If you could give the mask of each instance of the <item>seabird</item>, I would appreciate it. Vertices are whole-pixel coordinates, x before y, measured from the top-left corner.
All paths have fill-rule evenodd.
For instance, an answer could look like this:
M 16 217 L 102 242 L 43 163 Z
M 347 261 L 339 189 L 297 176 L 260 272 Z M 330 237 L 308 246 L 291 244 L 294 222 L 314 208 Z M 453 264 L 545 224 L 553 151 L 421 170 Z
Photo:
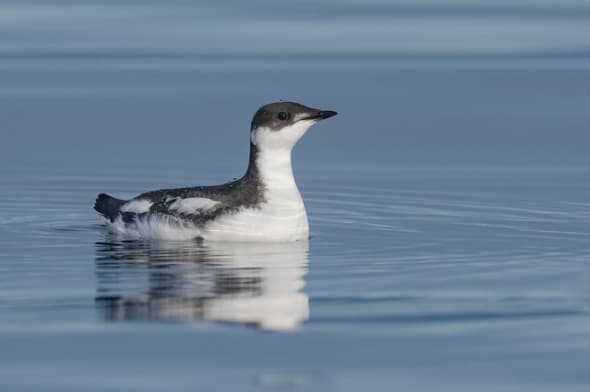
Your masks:
M 245 174 L 237 180 L 220 185 L 156 190 L 141 194 L 129 200 L 118 199 L 103 193 L 98 195 L 94 207 L 105 219 L 114 232 L 140 237 L 179 240 L 194 238 L 216 241 L 297 241 L 309 238 L 309 225 L 304 203 L 294 179 L 291 162 L 291 150 L 309 128 L 319 121 L 337 115 L 335 111 L 314 109 L 294 102 L 276 102 L 261 107 L 253 117 L 250 130 L 250 153 L 249 164 Z

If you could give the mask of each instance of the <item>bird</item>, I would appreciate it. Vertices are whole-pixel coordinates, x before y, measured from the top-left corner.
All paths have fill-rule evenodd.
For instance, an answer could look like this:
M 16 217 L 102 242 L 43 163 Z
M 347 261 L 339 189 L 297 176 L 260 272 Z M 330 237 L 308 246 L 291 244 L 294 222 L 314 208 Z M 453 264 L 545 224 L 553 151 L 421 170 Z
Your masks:
M 112 232 L 125 236 L 150 239 L 177 240 L 195 239 L 212 241 L 265 242 L 291 242 L 309 239 L 309 224 L 305 205 L 294 178 L 292 167 L 292 149 L 309 128 L 320 121 L 337 115 L 336 111 L 315 109 L 295 102 L 281 101 L 262 106 L 254 113 L 250 128 L 250 152 L 247 170 L 241 178 L 219 185 L 154 190 L 140 194 L 130 200 L 118 199 L 102 192 L 97 196 L 94 208 L 102 217 Z

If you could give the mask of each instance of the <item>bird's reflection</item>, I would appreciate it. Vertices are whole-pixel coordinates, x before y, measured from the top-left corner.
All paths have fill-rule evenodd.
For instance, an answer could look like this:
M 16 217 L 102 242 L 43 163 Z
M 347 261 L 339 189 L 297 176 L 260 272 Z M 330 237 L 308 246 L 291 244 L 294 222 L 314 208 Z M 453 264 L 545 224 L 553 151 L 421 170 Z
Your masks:
M 96 266 L 97 288 L 96 304 L 101 318 L 109 321 L 118 320 L 151 320 L 184 321 L 209 320 L 213 321 L 245 323 L 261 329 L 282 331 L 295 329 L 309 317 L 309 304 L 307 295 L 303 291 L 307 266 L 308 242 L 277 244 L 225 243 L 152 243 L 132 241 L 122 241 L 110 236 L 96 244 Z

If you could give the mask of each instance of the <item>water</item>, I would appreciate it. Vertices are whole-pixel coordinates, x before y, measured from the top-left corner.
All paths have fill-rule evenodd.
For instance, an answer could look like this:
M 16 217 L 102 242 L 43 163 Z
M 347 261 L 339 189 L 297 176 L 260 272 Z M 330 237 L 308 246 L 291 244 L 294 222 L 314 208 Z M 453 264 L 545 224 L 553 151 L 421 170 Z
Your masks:
M 589 383 L 590 247 L 589 84 L 587 2 L 459 2 L 444 6 L 431 1 L 292 3 L 282 6 L 264 2 L 196 4 L 188 1 L 0 1 L 0 320 L 0 391 L 145 391 L 152 390 L 329 391 L 388 390 L 586 391 Z M 338 116 L 312 128 L 294 152 L 295 173 L 308 210 L 313 238 L 298 244 L 218 244 L 124 241 L 109 235 L 90 206 L 101 190 L 125 198 L 153 188 L 220 183 L 242 174 L 247 160 L 248 122 L 257 106 L 282 98 L 340 112 Z
M 6 390 L 120 390 L 159 389 L 192 390 L 196 388 L 260 390 L 304 389 L 353 390 L 368 384 L 379 390 L 396 382 L 416 390 L 436 388 L 438 384 L 461 390 L 483 385 L 490 390 L 554 389 L 583 390 L 589 381 L 587 369 L 588 347 L 590 228 L 588 170 L 569 168 L 444 167 L 357 168 L 353 169 L 303 168 L 298 173 L 309 211 L 313 236 L 309 243 L 272 245 L 123 242 L 107 235 L 89 207 L 96 188 L 105 187 L 124 193 L 133 189 L 147 189 L 151 181 L 170 182 L 170 177 L 144 179 L 122 176 L 111 178 L 54 176 L 9 178 L 2 182 L 0 341 L 1 380 Z

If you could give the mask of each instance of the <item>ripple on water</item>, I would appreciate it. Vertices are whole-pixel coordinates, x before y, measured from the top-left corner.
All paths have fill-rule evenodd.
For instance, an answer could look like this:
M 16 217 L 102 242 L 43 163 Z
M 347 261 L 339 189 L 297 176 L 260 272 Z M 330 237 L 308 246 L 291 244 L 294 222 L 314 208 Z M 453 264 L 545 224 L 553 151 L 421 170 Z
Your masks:
M 535 193 L 529 193 L 520 178 L 531 173 L 429 171 L 424 168 L 417 178 L 399 170 L 332 176 L 332 183 L 309 176 L 301 186 L 312 225 L 312 237 L 308 244 L 205 244 L 197 242 L 161 242 L 123 241 L 108 234 L 91 208 L 95 189 L 105 186 L 102 178 L 92 187 L 92 178 L 26 182 L 22 178 L 18 187 L 9 187 L 0 205 L 0 226 L 4 263 L 1 280 L 18 299 L 19 311 L 9 305 L 10 295 L 0 306 L 20 316 L 40 307 L 45 310 L 37 316 L 51 318 L 51 309 L 73 316 L 89 309 L 88 296 L 94 297 L 93 312 L 101 322 L 145 321 L 212 322 L 248 325 L 265 330 L 284 331 L 305 328 L 336 329 L 359 324 L 364 328 L 399 327 L 405 325 L 445 325 L 460 327 L 521 320 L 578 317 L 587 315 L 590 296 L 584 282 L 588 275 L 584 267 L 589 259 L 590 215 L 586 212 L 588 192 L 575 187 L 580 180 L 575 173 L 567 173 L 558 198 L 540 177 L 533 185 Z M 149 186 L 133 181 L 119 192 L 130 195 Z M 60 284 L 61 301 L 44 292 L 55 284 Z M 483 191 L 490 182 L 501 182 L 503 186 L 487 193 Z M 27 273 L 31 281 L 18 289 L 16 282 Z M 89 282 L 80 278 L 82 270 Z M 19 197 L 23 189 L 28 197 Z

